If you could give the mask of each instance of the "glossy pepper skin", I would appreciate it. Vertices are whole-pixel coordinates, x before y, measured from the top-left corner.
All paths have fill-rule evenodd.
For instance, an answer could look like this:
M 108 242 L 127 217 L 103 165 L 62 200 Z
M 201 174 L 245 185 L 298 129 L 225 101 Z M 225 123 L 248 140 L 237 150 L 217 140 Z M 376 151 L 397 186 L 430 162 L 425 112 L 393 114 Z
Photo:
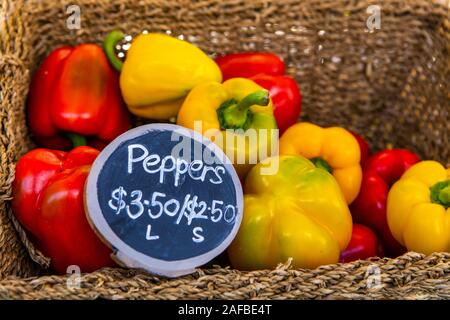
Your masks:
M 273 139 L 277 139 L 277 131 L 271 131 L 277 128 L 276 121 L 273 115 L 273 108 L 268 92 L 251 80 L 242 78 L 234 78 L 226 81 L 222 84 L 215 82 L 204 83 L 197 86 L 189 93 L 178 114 L 177 124 L 197 131 L 208 137 L 222 148 L 234 165 L 239 176 L 243 178 L 251 167 L 257 162 L 252 163 L 251 159 L 258 160 L 262 159 L 259 154 L 261 149 L 267 150 L 267 154 L 271 155 Z M 245 133 L 257 133 L 257 143 L 250 143 Z M 201 124 L 200 128 L 195 125 Z
M 299 87 L 294 79 L 288 76 L 282 75 L 275 76 L 264 74 L 259 74 L 249 78 L 264 88 L 268 90 L 274 107 L 274 115 L 281 135 L 291 126 L 297 122 L 301 112 L 301 103 L 302 99 Z
M 130 112 L 141 117 L 159 120 L 167 120 L 176 116 L 186 96 L 192 88 L 201 83 L 213 81 L 220 83 L 222 79 L 222 74 L 216 63 L 197 47 L 190 43 L 164 34 L 155 33 L 141 34 L 134 39 L 123 63 L 114 55 L 114 47 L 117 42 L 122 40 L 125 36 L 120 32 L 114 31 L 109 34 L 104 43 L 105 50 L 113 66 L 120 71 L 120 89 Z
M 47 256 L 51 258 L 51 264 L 56 273 L 65 274 L 69 265 L 78 265 L 82 272 L 91 272 L 102 267 L 115 265 L 110 256 L 111 250 L 103 244 L 91 228 L 85 215 L 84 206 L 84 185 L 91 165 L 97 156 L 99 152 L 91 147 L 78 147 L 67 153 L 62 151 L 43 149 L 35 149 L 23 156 L 17 163 L 15 178 L 13 185 L 13 199 L 12 203 L 13 211 L 19 221 L 31 234 L 38 248 Z
M 359 192 L 361 184 L 362 174 L 362 170 L 360 164 L 360 148 L 356 139 L 351 133 L 343 128 L 337 127 L 323 128 L 311 123 L 303 122 L 292 126 L 281 136 L 279 146 L 281 155 L 300 155 L 309 159 L 318 166 L 324 168 L 332 174 L 340 186 L 347 203 L 351 203 L 355 199 Z
M 359 134 L 355 132 L 350 130 L 350 131 L 352 134 L 356 139 L 360 147 L 361 155 L 360 160 L 361 166 L 364 166 L 365 163 L 369 157 L 371 153 L 370 147 L 368 142 Z
M 288 76 L 284 75 L 285 71 L 285 65 L 281 58 L 276 55 L 271 53 L 251 52 L 244 53 L 236 53 L 223 56 L 215 59 L 222 72 L 225 80 L 235 77 L 242 77 L 251 79 L 264 88 L 268 90 L 274 107 L 274 115 L 281 134 L 290 126 L 297 122 L 301 111 L 301 92 L 295 80 Z
M 244 213 L 240 228 L 236 237 L 228 249 L 229 258 L 233 267 L 242 270 L 249 270 L 273 268 L 279 263 L 286 262 L 289 257 L 293 258 L 293 267 L 298 268 L 314 268 L 321 265 L 338 262 L 340 253 L 346 248 L 350 240 L 352 231 L 352 219 L 345 200 L 335 179 L 326 170 L 316 167 L 312 162 L 301 156 L 279 156 L 270 158 L 266 162 L 257 164 L 249 173 L 245 182 Z M 278 171 L 274 174 L 264 174 L 264 166 L 273 166 L 273 162 L 278 162 Z
M 82 44 L 75 47 L 65 46 L 52 51 L 37 71 L 32 80 L 28 100 L 28 123 L 35 140 L 40 145 L 48 148 L 61 149 L 69 149 L 74 146 L 86 144 L 86 138 L 88 144 L 98 148 L 102 148 L 119 135 L 127 130 L 130 126 L 128 113 L 120 95 L 118 74 L 111 67 L 101 47 L 93 44 Z
M 359 224 L 353 224 L 352 234 L 351 239 L 346 249 L 341 253 L 339 261 L 343 263 L 350 262 L 358 260 L 362 260 L 377 256 L 379 257 L 383 257 L 384 253 L 383 247 L 376 234 L 369 228 L 363 225 Z
M 435 161 L 422 161 L 411 166 L 393 186 L 389 192 L 387 203 L 387 217 L 389 226 L 395 239 L 405 246 L 408 250 L 428 254 L 435 252 L 450 252 L 450 168 L 446 169 L 443 165 Z
M 364 224 L 372 228 L 379 236 L 384 245 L 386 255 L 392 257 L 398 256 L 405 252 L 405 248 L 393 237 L 387 223 L 386 210 L 388 192 L 392 184 L 394 184 L 409 167 L 419 161 L 419 157 L 410 151 L 401 149 L 390 149 L 381 151 L 369 157 L 364 166 L 363 171 L 363 178 L 360 193 L 350 207 L 355 222 Z
M 241 53 L 234 53 L 218 57 L 215 60 L 222 72 L 224 81 L 237 77 L 249 78 L 260 74 L 264 74 L 274 76 L 280 76 L 285 74 L 285 65 L 282 59 L 278 56 L 272 53 L 260 52 L 245 52 Z

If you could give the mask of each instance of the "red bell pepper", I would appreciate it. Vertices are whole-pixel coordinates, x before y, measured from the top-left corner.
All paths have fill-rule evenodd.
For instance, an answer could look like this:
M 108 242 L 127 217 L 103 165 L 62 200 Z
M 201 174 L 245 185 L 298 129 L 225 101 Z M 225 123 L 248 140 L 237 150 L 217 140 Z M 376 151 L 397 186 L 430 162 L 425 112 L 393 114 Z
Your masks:
M 82 272 L 91 272 L 102 267 L 115 265 L 110 257 L 111 251 L 97 236 L 90 226 L 84 211 L 84 185 L 91 165 L 99 152 L 93 148 L 85 146 L 76 148 L 69 152 L 44 149 L 35 149 L 23 156 L 17 163 L 15 178 L 13 185 L 13 198 L 12 203 L 13 211 L 19 221 L 31 235 L 37 247 L 47 256 L 51 258 L 51 266 L 59 273 L 66 273 L 67 267 L 71 265 L 78 265 Z
M 276 119 L 278 127 L 280 131 L 280 135 L 288 128 L 297 122 L 301 111 L 301 96 L 299 88 L 295 80 L 288 76 L 275 76 L 264 74 L 259 74 L 250 78 L 265 89 L 269 90 L 269 94 L 273 104 L 274 110 L 274 115 Z
M 285 65 L 281 58 L 274 54 L 269 53 L 248 52 L 250 53 L 236 53 L 217 58 L 216 61 L 222 72 L 224 81 L 230 78 L 240 77 L 249 78 L 269 91 L 270 96 L 273 103 L 274 113 L 280 133 L 280 135 L 289 127 L 297 122 L 301 111 L 301 95 L 299 87 L 294 79 L 285 75 Z
M 216 58 L 216 62 L 222 71 L 223 81 L 237 77 L 249 78 L 258 74 L 262 73 L 275 76 L 285 74 L 285 65 L 282 59 L 276 55 L 271 53 L 255 52 L 246 52 L 242 53 L 236 53 L 230 54 Z
M 128 112 L 120 95 L 119 76 L 111 67 L 106 56 L 101 47 L 93 44 L 84 44 L 74 47 L 65 46 L 52 51 L 37 71 L 32 80 L 28 100 L 28 118 L 29 126 L 37 143 L 47 148 L 62 149 L 69 149 L 73 146 L 88 144 L 97 148 L 101 148 L 130 127 Z
M 393 149 L 379 152 L 368 158 L 363 168 L 363 176 L 361 190 L 358 196 L 350 207 L 355 222 L 364 224 L 372 228 L 380 237 L 384 245 L 386 255 L 390 257 L 395 257 L 403 253 L 407 250 L 397 242 L 392 235 L 387 223 L 386 206 L 388 193 L 391 185 L 395 183 L 410 166 L 419 161 L 419 157 L 410 151 L 401 149 Z
M 355 132 L 350 130 L 350 131 L 352 134 L 356 139 L 360 147 L 361 155 L 360 163 L 362 167 L 370 155 L 371 153 L 370 147 L 368 143 L 362 136 Z
M 350 241 L 346 249 L 341 253 L 340 258 L 340 262 L 349 262 L 359 260 L 363 260 L 368 258 L 377 256 L 380 257 L 384 256 L 383 247 L 381 243 L 378 239 L 375 233 L 369 228 L 363 225 L 359 224 L 353 224 L 352 232 L 352 236 Z

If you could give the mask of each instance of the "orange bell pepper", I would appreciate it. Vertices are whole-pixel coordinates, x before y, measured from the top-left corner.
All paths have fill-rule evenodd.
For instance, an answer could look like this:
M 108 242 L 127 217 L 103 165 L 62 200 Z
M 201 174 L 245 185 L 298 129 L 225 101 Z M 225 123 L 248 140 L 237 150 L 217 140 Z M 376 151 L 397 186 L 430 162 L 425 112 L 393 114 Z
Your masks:
M 338 182 L 348 204 L 350 204 L 357 196 L 361 187 L 362 175 L 362 170 L 360 164 L 361 151 L 358 142 L 352 133 L 343 128 L 339 127 L 322 128 L 310 123 L 304 122 L 293 125 L 284 133 L 280 139 L 280 154 L 285 155 L 301 155 L 311 160 L 316 166 L 324 168 L 332 174 Z

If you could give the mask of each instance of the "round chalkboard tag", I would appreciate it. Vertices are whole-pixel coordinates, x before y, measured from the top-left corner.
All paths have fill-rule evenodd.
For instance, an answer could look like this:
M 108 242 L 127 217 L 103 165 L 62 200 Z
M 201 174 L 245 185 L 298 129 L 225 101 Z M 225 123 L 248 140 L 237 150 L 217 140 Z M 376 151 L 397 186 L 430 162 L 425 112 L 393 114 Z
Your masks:
M 234 168 L 230 161 L 218 146 L 203 136 L 189 129 L 169 124 L 151 124 L 132 129 L 118 137 L 105 148 L 94 162 L 87 180 L 85 194 L 85 205 L 88 219 L 96 232 L 113 250 L 115 260 L 128 267 L 141 268 L 153 273 L 173 277 L 191 273 L 198 267 L 208 262 L 225 250 L 236 235 L 242 219 L 243 205 L 243 194 L 241 184 Z

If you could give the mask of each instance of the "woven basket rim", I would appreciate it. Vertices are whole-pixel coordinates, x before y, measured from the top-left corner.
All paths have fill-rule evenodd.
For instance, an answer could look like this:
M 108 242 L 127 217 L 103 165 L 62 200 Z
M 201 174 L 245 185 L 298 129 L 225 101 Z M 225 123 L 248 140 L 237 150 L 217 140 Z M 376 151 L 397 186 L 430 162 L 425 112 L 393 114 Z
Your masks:
M 170 279 L 152 275 L 142 270 L 117 268 L 106 268 L 87 274 L 81 274 L 79 280 L 80 287 L 68 287 L 71 275 L 58 276 L 52 275 L 24 278 L 10 276 L 0 280 L 0 299 L 95 299 L 99 298 L 114 299 L 223 299 L 297 299 L 300 291 L 304 291 L 303 298 L 312 299 L 444 299 L 450 299 L 450 253 L 435 253 L 428 256 L 413 252 L 409 252 L 395 259 L 383 258 L 375 258 L 367 260 L 360 260 L 345 264 L 325 265 L 312 270 L 292 269 L 289 261 L 272 270 L 239 271 L 228 268 L 216 267 L 205 269 L 196 269 L 196 273 L 175 279 Z M 415 287 L 428 272 L 435 275 L 428 280 L 425 287 Z M 177 289 L 181 287 L 186 288 L 180 293 Z M 223 283 L 230 284 L 224 288 Z M 375 277 L 380 274 L 379 281 Z M 406 278 L 401 274 L 407 274 Z

